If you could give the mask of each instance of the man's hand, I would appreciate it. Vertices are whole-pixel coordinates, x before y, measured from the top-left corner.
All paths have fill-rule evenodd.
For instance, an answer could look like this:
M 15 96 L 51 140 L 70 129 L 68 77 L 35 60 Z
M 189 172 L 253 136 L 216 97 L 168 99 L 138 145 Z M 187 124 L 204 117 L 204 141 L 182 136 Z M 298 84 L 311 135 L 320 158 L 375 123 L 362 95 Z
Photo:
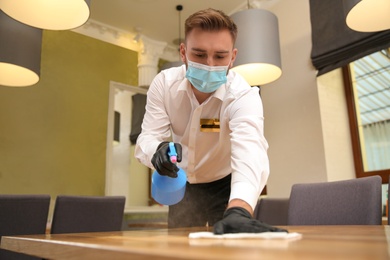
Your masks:
M 180 169 L 175 165 L 177 164 L 172 163 L 168 154 L 169 148 L 169 142 L 164 142 L 160 143 L 156 150 L 155 154 L 153 156 L 151 161 L 154 167 L 159 174 L 175 178 L 177 177 L 177 173 Z M 176 143 L 174 145 L 176 150 L 177 156 L 177 162 L 181 162 L 182 158 L 182 148 L 180 144 Z
M 214 226 L 214 234 L 237 233 L 251 233 L 272 232 L 289 232 L 286 230 L 271 226 L 258 220 L 252 218 L 249 212 L 243 208 L 239 207 L 233 207 L 226 210 L 224 214 L 223 219 L 217 222 Z

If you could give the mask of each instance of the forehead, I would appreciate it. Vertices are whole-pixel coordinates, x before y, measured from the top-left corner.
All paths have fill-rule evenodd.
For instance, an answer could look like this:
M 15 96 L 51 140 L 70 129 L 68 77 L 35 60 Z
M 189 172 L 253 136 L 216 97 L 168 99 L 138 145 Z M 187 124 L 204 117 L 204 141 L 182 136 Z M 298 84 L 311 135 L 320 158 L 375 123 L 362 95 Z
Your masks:
M 189 49 L 193 48 L 205 50 L 232 50 L 234 45 L 232 37 L 230 33 L 227 29 L 216 31 L 204 31 L 199 28 L 195 28 L 186 36 L 186 44 Z

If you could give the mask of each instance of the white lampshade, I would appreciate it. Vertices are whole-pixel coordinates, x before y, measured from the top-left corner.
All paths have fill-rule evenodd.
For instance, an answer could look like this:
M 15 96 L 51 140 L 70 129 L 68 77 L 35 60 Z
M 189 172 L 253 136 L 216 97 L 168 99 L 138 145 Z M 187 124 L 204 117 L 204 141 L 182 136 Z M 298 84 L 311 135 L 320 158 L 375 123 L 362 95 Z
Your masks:
M 343 2 L 346 15 L 346 22 L 347 26 L 353 30 L 361 32 L 373 32 L 385 30 L 390 29 L 390 0 L 344 0 Z
M 272 13 L 266 10 L 260 9 L 250 9 L 234 13 L 231 17 L 238 27 L 238 34 L 235 47 L 239 50 L 232 70 L 242 75 L 251 86 L 260 86 L 274 81 L 280 77 L 282 73 L 281 66 L 281 62 L 279 36 L 278 21 L 276 16 Z
M 13 19 L 0 10 L 0 85 L 15 87 L 23 87 L 33 85 L 39 81 L 41 56 L 42 30 L 37 28 L 32 27 L 19 22 Z
M 0 0 L 0 7 L 6 14 L 19 21 L 28 25 L 43 29 L 58 30 L 66 30 L 78 27 L 84 24 L 88 19 L 90 14 L 89 7 L 90 0 Z

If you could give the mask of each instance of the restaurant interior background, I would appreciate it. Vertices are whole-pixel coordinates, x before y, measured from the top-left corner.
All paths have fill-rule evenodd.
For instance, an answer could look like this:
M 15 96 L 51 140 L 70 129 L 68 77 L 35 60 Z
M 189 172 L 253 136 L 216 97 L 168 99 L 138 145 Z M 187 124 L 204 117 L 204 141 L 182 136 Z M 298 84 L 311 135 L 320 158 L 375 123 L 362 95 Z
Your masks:
M 91 0 L 91 16 L 88 22 L 77 29 L 61 31 L 43 30 L 40 82 L 35 85 L 21 88 L 0 86 L 0 193 L 50 194 L 53 200 L 57 194 L 86 195 L 126 195 L 126 211 L 149 209 L 150 200 L 149 189 L 149 169 L 138 163 L 133 156 L 134 146 L 130 142 L 132 96 L 140 85 L 139 64 L 141 52 L 155 52 L 147 67 L 154 63 L 156 68 L 165 62 L 177 60 L 176 46 L 170 41 L 148 35 L 148 29 L 136 24 L 127 25 L 127 30 L 96 20 L 105 13 L 114 20 L 125 0 Z M 277 80 L 261 87 L 265 120 L 265 135 L 269 143 L 269 153 L 271 173 L 267 185 L 268 197 L 284 198 L 289 196 L 292 184 L 298 183 L 332 181 L 356 178 L 342 70 L 337 69 L 317 77 L 317 70 L 313 67 L 310 57 L 312 47 L 309 0 L 284 1 L 280 0 L 265 1 L 251 1 L 252 5 L 271 11 L 278 17 L 282 68 L 282 76 Z M 162 2 L 171 9 L 169 27 L 158 23 L 159 30 L 178 32 L 176 4 L 183 4 L 182 23 L 191 12 L 189 1 L 129 0 L 126 6 L 143 5 L 154 13 L 156 2 Z M 246 8 L 247 1 L 235 0 L 224 6 L 225 1 L 210 1 L 218 4 L 214 6 L 207 1 L 197 1 L 196 7 L 204 8 L 213 7 L 224 10 L 229 15 Z M 113 146 L 114 110 L 121 113 L 120 142 Z M 103 2 L 117 8 L 107 8 L 102 14 Z M 145 41 L 133 41 L 139 33 Z M 134 10 L 150 19 L 149 14 Z M 384 184 L 384 200 L 387 189 Z

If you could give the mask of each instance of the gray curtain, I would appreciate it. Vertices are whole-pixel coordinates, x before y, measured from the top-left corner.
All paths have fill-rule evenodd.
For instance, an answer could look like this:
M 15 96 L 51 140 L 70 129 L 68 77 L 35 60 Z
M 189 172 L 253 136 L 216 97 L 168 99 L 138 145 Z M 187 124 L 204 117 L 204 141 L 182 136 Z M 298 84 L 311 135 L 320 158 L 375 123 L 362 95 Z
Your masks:
M 145 112 L 146 100 L 146 95 L 142 94 L 136 94 L 132 96 L 132 109 L 131 114 L 132 112 L 131 132 L 129 136 L 129 137 L 131 144 L 135 144 L 139 135 L 140 134 L 142 129 L 141 128 L 142 123 Z
M 343 1 L 349 0 L 310 0 L 310 15 L 312 30 L 312 45 L 311 58 L 314 66 L 318 71 L 318 76 L 335 69 L 346 65 L 351 62 L 378 51 L 390 47 L 390 30 L 372 33 L 364 33 L 351 30 L 346 24 L 345 20 L 347 11 L 344 11 Z

